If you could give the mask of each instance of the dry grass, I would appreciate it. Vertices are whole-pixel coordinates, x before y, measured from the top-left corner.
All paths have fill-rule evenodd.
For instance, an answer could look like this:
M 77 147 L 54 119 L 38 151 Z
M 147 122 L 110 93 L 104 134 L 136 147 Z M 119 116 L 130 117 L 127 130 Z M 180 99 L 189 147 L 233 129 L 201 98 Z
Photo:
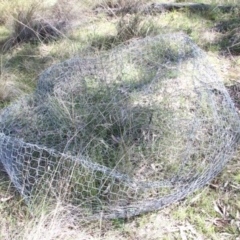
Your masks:
M 64 240 L 77 239 L 81 240 L 88 239 L 92 239 L 87 232 L 86 229 L 82 228 L 78 221 L 77 216 L 72 213 L 68 208 L 61 205 L 62 204 L 57 204 L 53 209 L 48 212 L 40 212 L 40 214 L 35 217 L 31 218 L 30 222 L 26 222 L 26 224 L 22 231 L 18 235 L 15 239 L 28 240 L 51 240 L 55 239 Z
M 239 159 L 240 153 L 237 153 L 236 159 L 229 164 L 227 169 L 207 187 L 181 203 L 172 206 L 161 211 L 125 221 L 119 220 L 104 222 L 100 220 L 94 223 L 83 224 L 79 221 L 77 212 L 59 203 L 54 206 L 38 205 L 38 212 L 31 215 L 17 193 L 11 191 L 9 182 L 1 177 L 0 196 L 0 239 L 6 240 L 13 239 L 19 240 L 28 239 L 52 239 L 110 239 L 183 239 L 239 239 L 240 231 L 240 220 L 239 187 L 240 181 L 239 168 Z M 23 93 L 23 79 L 27 76 L 25 72 L 19 77 L 19 68 L 22 72 L 23 61 L 27 66 L 28 70 L 36 75 L 40 72 L 35 69 L 36 58 L 22 58 L 12 67 L 13 61 L 9 61 L 12 68 L 6 69 L 4 64 L 1 68 L 0 85 L 0 104 L 10 102 Z M 37 1 L 0 0 L 0 11 L 4 14 L 0 14 L 0 24 L 6 24 L 12 32 L 20 33 L 26 24 L 33 24 L 32 19 L 38 20 L 41 9 L 31 10 L 30 5 Z M 206 29 L 212 31 L 205 19 L 192 18 L 182 13 L 171 13 L 155 17 L 154 23 L 170 31 L 182 30 L 187 32 L 204 47 L 207 41 L 199 37 Z M 116 34 L 122 37 L 123 41 L 141 36 L 142 31 L 146 36 L 152 31 L 145 31 L 146 27 L 141 27 L 144 25 L 139 16 L 125 16 L 116 19 L 117 25 Z M 68 49 L 72 43 L 65 39 L 63 41 L 55 42 L 47 45 L 43 44 L 38 49 L 50 49 L 46 55 L 53 62 L 57 62 L 69 56 Z M 61 0 L 53 8 L 54 18 L 68 20 L 75 16 L 82 19 L 89 19 L 89 15 L 85 17 L 82 11 L 79 15 L 77 9 L 73 9 L 74 1 L 65 1 Z M 113 7 L 130 8 L 133 2 L 139 4 L 146 1 L 86 0 L 84 6 L 112 8 Z M 238 3 L 238 0 L 205 0 L 194 2 L 233 3 Z M 232 67 L 224 69 L 225 79 L 228 80 L 227 72 L 234 70 L 230 58 L 224 59 Z M 20 48 L 14 52 L 5 54 L 6 61 L 13 59 Z M 238 47 L 239 38 L 236 31 L 232 47 Z M 235 65 L 237 72 L 233 78 L 239 81 L 239 65 Z M 21 21 L 10 20 L 9 16 L 14 16 Z M 22 9 L 29 9 L 19 14 L 19 4 Z M 76 38 L 76 42 L 81 42 L 81 38 Z M 80 28 L 79 33 L 86 34 Z M 16 39 L 17 35 L 12 35 L 12 39 Z M 35 45 L 30 45 L 34 48 L 39 47 Z M 211 46 L 215 43 L 213 38 Z M 49 17 L 50 10 L 46 13 Z M 102 35 L 107 36 L 107 31 Z
M 86 222 L 79 221 L 79 209 L 73 209 L 72 207 L 63 205 L 59 202 L 53 206 L 40 204 L 34 213 L 30 214 L 22 205 L 18 198 L 7 190 L 6 193 L 1 189 L 0 211 L 1 215 L 0 238 L 6 240 L 12 239 L 17 240 L 43 240 L 53 240 L 57 239 L 66 240 L 70 239 L 89 240 L 105 240 L 118 239 L 122 240 L 143 239 L 149 240 L 166 239 L 220 239 L 225 240 L 234 239 L 238 239 L 240 231 L 240 221 L 239 216 L 240 206 L 237 196 L 239 189 L 240 178 L 239 175 L 239 165 L 236 158 L 222 174 L 206 187 L 180 203 L 175 204 L 160 211 L 131 219 L 107 221 Z
M 17 95 L 17 90 L 13 90 L 14 88 L 14 83 L 10 81 L 6 82 L 0 82 L 0 102 L 5 102 L 10 101 L 13 97 Z
M 175 0 L 175 1 L 180 3 L 181 2 L 191 2 L 198 3 L 213 4 L 217 4 L 221 5 L 226 4 L 237 4 L 239 3 L 238 0 L 190 0 L 192 1 L 186 0 Z
M 91 2 L 94 2 L 95 8 L 99 7 L 108 8 L 114 8 L 131 9 L 132 7 L 136 8 L 140 6 L 149 2 L 149 0 L 134 0 L 130 1 L 126 0 L 96 0 Z
M 60 37 L 64 37 L 64 30 L 66 26 L 71 17 L 71 13 L 72 5 L 67 4 L 63 1 L 59 1 L 50 8 L 47 8 L 44 4 L 37 1 L 33 1 L 26 5 L 21 5 L 21 4 L 14 6 L 14 10 L 9 9 L 8 15 L 8 22 L 7 26 L 9 27 L 11 32 L 11 36 L 7 40 L 3 48 L 4 52 L 9 49 L 18 44 L 28 42 L 34 43 L 39 42 L 46 42 L 50 40 L 54 40 Z
M 151 18 L 141 16 L 137 14 L 135 14 L 130 16 L 126 15 L 121 17 L 116 26 L 117 32 L 117 37 L 122 41 L 120 42 L 124 42 L 131 39 L 141 37 L 145 37 L 150 35 L 154 33 L 154 30 L 156 33 L 157 28 Z
M 91 37 L 91 47 L 95 48 L 99 50 L 107 50 L 112 48 L 120 44 L 125 43 L 131 40 L 139 38 L 143 38 L 147 36 L 153 36 L 162 31 L 155 22 L 154 24 L 153 18 L 150 16 L 142 16 L 138 14 L 134 14 L 130 15 L 124 13 L 114 24 L 110 24 L 114 27 L 109 28 L 108 32 L 103 34 L 95 34 L 94 37 Z M 108 24 L 105 24 L 107 29 Z
M 230 34 L 230 43 L 229 50 L 234 54 L 238 54 L 236 55 L 240 54 L 240 27 L 236 27 L 238 28 L 233 29 Z
M 17 77 L 12 74 L 7 73 L 6 71 L 2 69 L 2 70 L 0 73 L 0 103 L 9 102 L 17 98 L 22 95 L 23 92 L 17 83 Z

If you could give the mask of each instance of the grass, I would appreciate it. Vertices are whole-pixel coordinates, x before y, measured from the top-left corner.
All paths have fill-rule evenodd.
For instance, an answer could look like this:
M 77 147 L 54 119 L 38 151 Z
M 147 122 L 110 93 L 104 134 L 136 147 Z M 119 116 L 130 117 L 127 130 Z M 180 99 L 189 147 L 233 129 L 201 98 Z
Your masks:
M 43 202 L 39 207 L 37 212 L 30 212 L 5 175 L 1 173 L 0 190 L 0 239 L 128 239 L 218 239 L 237 239 L 239 235 L 239 213 L 240 209 L 239 200 L 239 153 L 237 153 L 234 160 L 230 162 L 221 175 L 213 180 L 210 185 L 200 190 L 181 202 L 154 213 L 126 220 L 98 221 L 87 224 L 80 222 L 76 214 L 77 210 L 64 205 L 60 202 L 56 205 L 49 205 Z M 238 20 L 239 14 L 232 15 L 213 11 L 209 13 L 194 14 L 187 11 L 165 13 L 161 15 L 144 17 L 136 15 L 109 18 L 103 14 L 99 16 L 94 15 L 89 8 L 86 15 L 82 15 L 77 26 L 69 30 L 65 37 L 56 41 L 32 43 L 23 41 L 22 44 L 8 50 L 2 55 L 1 64 L 0 89 L 0 107 L 4 107 L 26 93 L 32 92 L 36 85 L 36 79 L 45 68 L 68 58 L 77 53 L 81 55 L 93 55 L 134 38 L 139 38 L 164 32 L 184 31 L 192 37 L 195 42 L 219 60 L 214 62 L 228 85 L 230 80 L 239 80 L 239 62 L 238 50 L 231 52 L 237 55 L 225 55 L 228 48 L 238 47 L 238 37 L 234 38 L 234 42 L 231 47 L 230 35 L 235 32 L 239 24 Z M 111 120 L 109 115 L 102 117 L 107 118 L 112 127 L 97 126 L 98 115 L 92 125 L 102 138 L 93 140 L 86 150 L 93 156 L 99 155 L 105 145 L 99 143 L 111 141 L 110 150 L 116 144 L 120 145 L 118 154 L 136 154 L 137 149 L 126 150 L 126 144 L 120 144 L 110 135 L 124 137 L 125 130 L 116 125 L 117 120 Z M 3 14 L 0 18 L 0 38 L 1 42 L 12 37 L 13 32 L 19 32 L 16 26 L 15 31 L 8 14 Z M 62 118 L 58 118 L 59 114 L 57 106 L 63 102 L 56 102 L 53 96 L 50 102 L 49 109 L 55 111 L 56 119 L 60 124 L 71 116 L 72 122 L 76 121 L 71 111 L 71 104 L 65 107 L 66 111 L 61 113 Z M 93 107 L 93 103 L 105 101 L 107 95 L 95 94 L 95 99 L 90 95 L 88 99 L 88 106 L 91 110 L 87 118 L 97 110 L 104 112 L 105 105 L 97 105 Z M 88 1 L 85 6 L 85 10 L 90 5 L 92 9 L 97 5 L 107 7 L 117 5 L 123 7 L 130 1 L 93 2 Z M 0 1 L 0 8 L 13 16 L 12 5 L 7 1 Z M 69 9 L 64 16 L 69 19 L 78 19 L 78 16 Z M 233 4 L 237 1 L 200 1 L 207 3 Z M 131 71 L 133 79 L 138 74 L 133 67 L 125 71 Z M 227 26 L 223 32 L 214 30 L 217 25 L 222 27 Z M 119 106 L 111 105 L 111 112 L 112 116 Z M 98 162 L 104 162 L 109 156 L 100 156 Z M 93 83 L 87 87 L 95 92 L 97 88 Z M 20 6 L 23 2 L 28 7 L 32 4 L 28 1 L 18 2 Z M 90 128 L 85 128 L 85 137 L 89 134 Z M 119 97 L 113 88 L 110 93 Z M 132 117 L 145 117 L 136 113 Z M 115 150 L 108 153 L 110 155 L 116 154 Z M 58 6 L 58 16 L 62 9 Z M 130 128 L 132 119 L 128 119 Z M 84 22 L 84 18 L 92 20 Z M 18 21 L 23 23 L 25 18 Z M 40 9 L 35 9 L 36 13 Z M 81 100 L 86 100 L 82 96 Z M 227 71 L 230 67 L 231 71 Z
M 138 7 L 145 3 L 145 4 L 151 1 L 147 0 L 139 0 L 141 1 L 136 0 L 130 1 L 132 2 L 125 0 L 99 0 L 97 1 L 93 1 L 95 4 L 94 8 L 100 7 L 105 8 L 117 8 L 128 9 L 134 7 Z
M 199 0 L 194 0 L 190 2 L 196 3 L 202 3 L 209 4 L 218 5 L 216 4 L 221 5 L 236 4 L 238 3 L 237 0 L 201 0 L 203 1 Z M 189 2 L 188 0 L 178 0 L 175 2 Z
M 172 58 L 176 57 L 175 49 L 171 49 L 166 43 L 166 49 L 160 48 L 158 52 L 159 43 L 155 48 L 155 53 L 151 56 L 146 57 L 145 62 L 141 67 L 141 61 L 134 62 L 138 55 L 136 57 L 126 54 L 121 56 L 124 60 L 121 71 L 118 68 L 118 62 L 111 61 L 105 57 L 105 63 L 101 62 L 112 69 L 105 77 L 106 82 L 98 78 L 95 73 L 102 70 L 98 69 L 99 63 L 92 66 L 93 62 L 89 60 L 82 64 L 89 68 L 94 67 L 93 74 L 86 72 L 84 82 L 80 82 L 78 75 L 73 78 L 68 76 L 75 70 L 71 66 L 76 64 L 67 62 L 63 64 L 66 70 L 62 73 L 56 68 L 52 81 L 57 81 L 61 82 L 57 77 L 61 76 L 62 81 L 68 80 L 69 87 L 64 86 L 64 92 L 69 92 L 69 95 L 64 94 L 61 88 L 55 89 L 47 93 L 41 91 L 36 100 L 44 106 L 38 114 L 34 114 L 35 110 L 24 102 L 10 113 L 5 128 L 8 132 L 11 126 L 21 125 L 21 133 L 18 133 L 18 137 L 23 138 L 27 142 L 33 143 L 35 138 L 33 132 L 39 131 L 38 140 L 38 144 L 43 145 L 49 148 L 53 147 L 59 151 L 63 151 L 64 148 L 74 154 L 77 148 L 81 148 L 81 154 L 90 157 L 93 161 L 107 166 L 124 174 L 135 175 L 134 164 L 130 161 L 136 161 L 139 155 L 142 159 L 150 157 L 156 159 L 159 145 L 167 145 L 158 137 L 150 137 L 154 135 L 157 136 L 155 129 L 162 126 L 156 119 L 161 115 L 165 125 L 171 117 L 172 113 L 167 108 L 162 100 L 162 108 L 157 108 L 156 103 L 152 104 L 148 99 L 145 99 L 145 103 L 141 105 L 136 102 L 136 94 L 139 101 L 143 87 L 150 83 L 151 77 L 156 71 L 153 64 L 158 58 L 162 57 L 162 59 L 169 57 L 172 50 Z M 105 195 L 103 196 L 111 177 L 107 179 L 103 176 L 95 176 L 96 180 L 91 180 L 91 175 L 87 176 L 87 173 L 80 169 L 78 172 L 73 173 L 75 181 L 78 186 L 74 190 L 75 193 L 82 195 L 82 201 L 86 198 L 89 185 L 91 185 L 92 190 L 90 196 L 94 199 L 98 193 L 103 203 Z M 112 196 L 108 196 L 108 200 L 115 201 L 115 197 L 124 185 L 118 184 L 117 188 L 111 188 Z M 31 168 L 33 168 L 39 158 L 39 154 L 30 161 Z M 170 140 L 171 136 L 163 127 L 159 131 Z M 147 67 L 149 64 L 153 65 L 152 75 Z M 130 93 L 123 94 L 124 86 Z M 167 169 L 173 169 L 170 164 L 166 163 Z M 151 130 L 149 126 L 150 118 L 154 119 L 151 124 Z M 130 92 L 134 92 L 133 97 L 131 96 Z M 49 80 L 45 79 L 47 85 Z M 39 121 L 44 118 L 44 122 Z M 57 130 L 58 134 L 53 134 Z M 160 176 L 156 176 L 156 181 Z M 180 141 L 176 135 L 177 141 Z M 87 186 L 85 190 L 83 186 Z M 118 76 L 115 81 L 115 76 Z

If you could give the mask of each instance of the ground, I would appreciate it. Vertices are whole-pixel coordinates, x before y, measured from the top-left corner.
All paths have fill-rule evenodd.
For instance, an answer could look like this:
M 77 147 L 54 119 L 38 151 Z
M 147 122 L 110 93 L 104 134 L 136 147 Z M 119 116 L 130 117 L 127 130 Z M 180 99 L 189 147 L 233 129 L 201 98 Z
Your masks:
M 208 53 L 216 70 L 222 77 L 239 113 L 240 101 L 239 89 L 240 79 L 240 9 L 236 8 L 231 12 L 222 12 L 216 7 L 220 5 L 237 4 L 237 0 L 213 1 L 208 0 L 190 1 L 212 4 L 210 10 L 199 12 L 192 12 L 187 9 L 179 11 L 165 12 L 158 14 L 143 16 L 129 14 L 108 14 L 112 7 L 125 7 L 128 1 L 113 0 L 109 1 L 86 0 L 82 5 L 73 0 L 43 1 L 39 4 L 34 1 L 8 1 L 0 0 L 0 10 L 4 13 L 0 18 L 0 45 L 2 50 L 1 55 L 0 82 L 0 110 L 28 92 L 32 93 L 36 85 L 36 80 L 43 70 L 52 65 L 75 55 L 96 55 L 131 39 L 171 32 L 181 31 L 187 34 L 203 49 Z M 206 186 L 182 201 L 155 212 L 129 219 L 119 219 L 106 221 L 100 220 L 89 223 L 80 222 L 72 212 L 60 204 L 52 206 L 42 206 L 33 212 L 27 207 L 13 186 L 4 172 L 0 172 L 0 239 L 147 239 L 151 240 L 158 239 L 240 239 L 240 151 L 236 150 L 233 158 L 226 166 L 222 173 Z M 44 16 L 44 22 L 56 27 L 55 22 L 67 22 L 58 31 L 62 34 L 57 35 L 47 28 L 47 33 L 40 36 L 32 33 L 37 30 L 18 38 L 23 24 L 38 20 Z M 157 2 L 189 2 L 187 1 L 166 1 L 155 1 Z

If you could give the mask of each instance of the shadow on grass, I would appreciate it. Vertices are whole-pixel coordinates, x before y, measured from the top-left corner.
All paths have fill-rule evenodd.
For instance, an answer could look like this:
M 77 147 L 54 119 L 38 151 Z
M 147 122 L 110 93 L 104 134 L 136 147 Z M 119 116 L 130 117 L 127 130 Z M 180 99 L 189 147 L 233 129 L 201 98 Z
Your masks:
M 203 45 L 204 49 L 208 51 L 219 51 L 224 54 L 229 53 L 236 55 L 240 55 L 240 11 L 239 7 L 234 7 L 229 11 L 226 12 L 219 9 L 214 8 L 214 4 L 209 10 L 196 11 L 192 11 L 186 10 L 186 12 L 189 18 L 197 17 L 198 18 L 204 19 L 209 21 L 209 26 L 213 24 L 212 30 L 217 33 L 222 34 L 215 41 L 211 43 L 207 42 Z
M 228 30 L 225 32 L 212 43 L 211 44 L 207 43 L 205 44 L 204 49 L 214 51 L 219 51 L 221 54 L 228 55 L 230 54 L 236 56 L 240 55 L 240 27 L 232 30 Z
M 38 46 L 34 46 L 34 47 L 30 44 L 25 44 L 20 47 L 20 49 L 13 52 L 13 56 L 7 61 L 5 67 L 9 67 L 13 69 L 17 69 L 19 71 L 24 74 L 28 74 L 31 77 L 36 77 L 39 73 L 45 69 L 49 62 L 49 58 L 45 57 L 42 56 Z

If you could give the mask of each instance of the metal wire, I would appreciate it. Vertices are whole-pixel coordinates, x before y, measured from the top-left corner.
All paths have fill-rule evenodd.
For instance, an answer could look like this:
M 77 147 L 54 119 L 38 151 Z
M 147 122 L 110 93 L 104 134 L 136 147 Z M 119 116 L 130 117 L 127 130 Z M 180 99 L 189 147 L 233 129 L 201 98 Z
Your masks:
M 60 201 L 77 206 L 81 211 L 81 216 L 86 219 L 109 218 L 125 218 L 156 210 L 181 199 L 211 181 L 224 167 L 231 158 L 239 142 L 240 130 L 239 118 L 233 103 L 219 76 L 214 70 L 206 54 L 184 34 L 175 33 L 137 40 L 94 58 L 74 58 L 49 68 L 40 76 L 36 91 L 31 95 L 25 96 L 19 101 L 4 109 L 0 116 L 0 159 L 11 180 L 28 204 L 46 198 L 50 201 Z

